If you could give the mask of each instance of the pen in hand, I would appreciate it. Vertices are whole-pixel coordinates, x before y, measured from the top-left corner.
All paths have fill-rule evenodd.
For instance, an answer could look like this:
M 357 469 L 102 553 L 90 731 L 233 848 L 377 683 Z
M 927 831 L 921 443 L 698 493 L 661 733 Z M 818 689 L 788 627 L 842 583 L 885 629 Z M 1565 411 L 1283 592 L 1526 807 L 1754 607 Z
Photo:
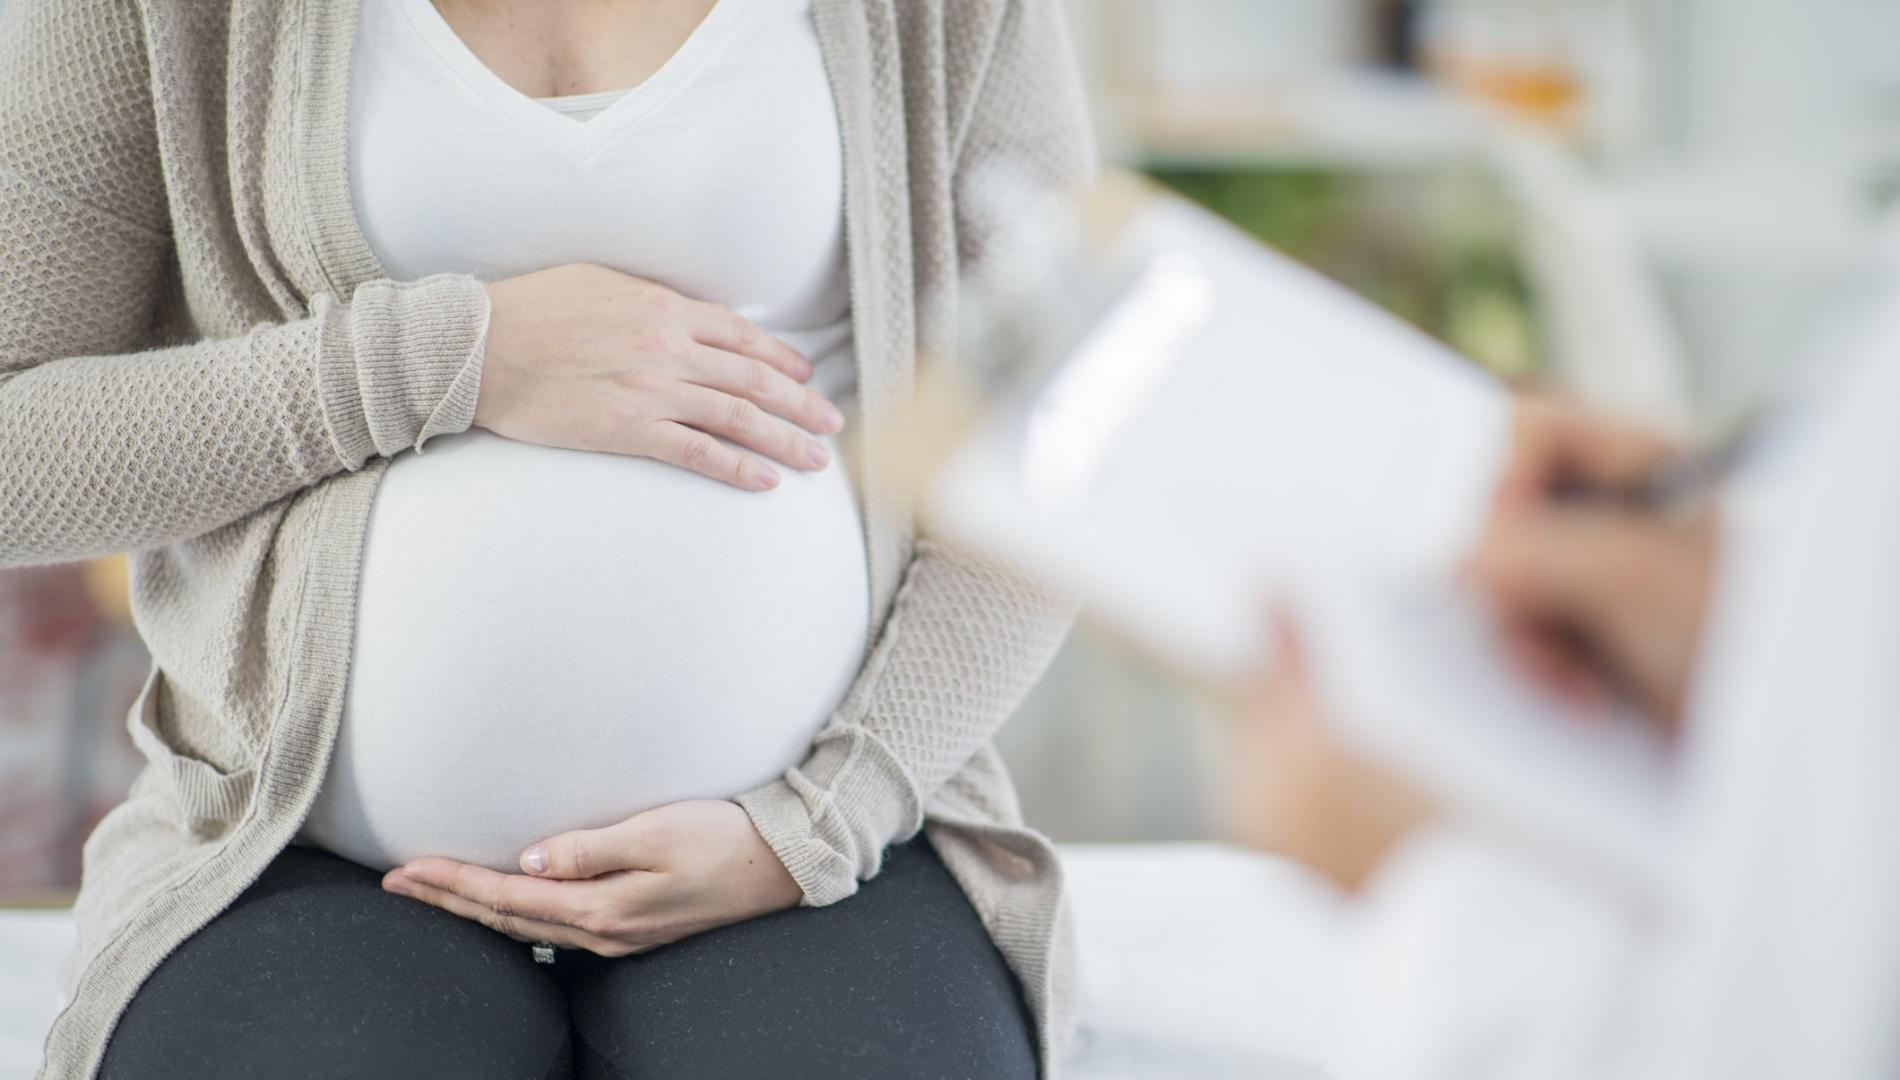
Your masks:
M 1521 406 L 1514 454 L 1497 510 L 1465 568 L 1465 577 L 1488 602 L 1499 622 L 1500 646 L 1527 677 L 1561 699 L 1584 705 L 1623 700 L 1669 731 L 1682 713 L 1712 575 L 1719 528 L 1713 496 L 1737 461 L 1746 456 L 1754 425 L 1740 425 L 1699 452 L 1683 452 L 1644 430 L 1546 402 L 1530 401 Z
M 1599 504 L 1636 513 L 1680 518 L 1702 509 L 1749 454 L 1761 426 L 1758 414 L 1750 413 L 1699 448 L 1682 449 L 1665 456 L 1650 469 L 1636 477 L 1608 483 L 1575 470 L 1560 470 L 1549 486 L 1550 497 L 1559 504 Z

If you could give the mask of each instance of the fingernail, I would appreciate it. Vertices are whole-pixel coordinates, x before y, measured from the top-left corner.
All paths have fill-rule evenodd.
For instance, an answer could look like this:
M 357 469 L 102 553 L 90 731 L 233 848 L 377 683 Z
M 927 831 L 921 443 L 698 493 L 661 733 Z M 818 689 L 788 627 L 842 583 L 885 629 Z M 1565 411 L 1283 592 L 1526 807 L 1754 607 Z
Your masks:
M 383 886 L 386 891 L 401 896 L 414 897 L 409 884 L 406 878 L 392 874 L 384 879 Z
M 774 471 L 762 471 L 755 477 L 754 482 L 756 489 L 760 491 L 769 491 L 777 487 L 780 479 Z
M 808 450 L 808 460 L 813 469 L 822 469 L 829 461 L 829 454 L 825 448 L 813 443 Z
M 835 433 L 842 430 L 845 422 L 845 418 L 841 411 L 834 406 L 829 406 L 826 418 L 828 429 L 827 433 Z
M 548 868 L 547 854 L 544 847 L 534 846 L 524 852 L 521 859 L 522 866 L 528 872 L 538 874 L 545 873 Z

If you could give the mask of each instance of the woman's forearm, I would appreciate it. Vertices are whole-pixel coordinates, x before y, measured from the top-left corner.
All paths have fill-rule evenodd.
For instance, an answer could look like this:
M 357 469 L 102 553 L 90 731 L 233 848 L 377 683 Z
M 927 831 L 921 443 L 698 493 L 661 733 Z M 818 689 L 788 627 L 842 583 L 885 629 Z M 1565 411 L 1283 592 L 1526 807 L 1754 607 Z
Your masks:
M 409 285 L 373 282 L 347 298 L 319 297 L 305 316 L 224 339 L 149 350 L 173 251 L 172 204 L 157 139 L 140 6 L 15 0 L 0 21 L 0 566 L 71 560 L 171 542 L 218 528 L 341 470 L 470 423 L 478 384 L 488 298 L 474 277 L 446 277 Z M 111 57 L 113 62 L 75 63 L 73 57 Z
M 1073 618 L 1075 604 L 966 551 L 923 538 L 878 643 L 851 693 L 816 739 L 808 757 L 780 779 L 738 798 L 813 905 L 841 900 L 876 872 L 884 847 L 919 830 L 927 802 L 995 735 L 1040 677 L 1060 645 Z
M 409 285 L 380 282 L 362 287 L 349 304 L 321 298 L 309 318 L 256 329 L 240 337 L 145 351 L 50 357 L 47 353 L 74 337 L 111 337 L 94 329 L 46 326 L 36 335 L 22 332 L 38 310 L 53 307 L 39 292 L 55 283 L 10 260 L 0 268 L 0 309 L 23 314 L 8 330 L 0 361 L 0 566 L 65 561 L 162 544 L 206 533 L 374 456 L 393 454 L 438 433 L 465 429 L 473 417 L 487 309 L 485 292 L 474 278 L 440 277 Z

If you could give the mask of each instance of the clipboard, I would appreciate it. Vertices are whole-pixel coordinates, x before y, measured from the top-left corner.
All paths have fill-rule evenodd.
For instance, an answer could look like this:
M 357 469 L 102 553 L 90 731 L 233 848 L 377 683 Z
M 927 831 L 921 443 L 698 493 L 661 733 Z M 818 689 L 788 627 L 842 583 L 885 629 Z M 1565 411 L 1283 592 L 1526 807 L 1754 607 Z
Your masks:
M 1502 383 L 1418 330 L 1198 208 L 1127 175 L 1115 175 L 1059 212 L 1038 212 L 1040 262 L 980 296 L 959 363 L 933 365 L 920 385 L 917 412 L 889 438 L 927 527 L 1083 598 L 1085 615 L 1191 688 L 1217 695 L 1245 680 L 1269 654 L 1268 601 L 1282 597 L 1300 614 L 1320 685 L 1347 739 L 1490 827 L 1533 834 L 1617 875 L 1655 872 L 1666 805 L 1666 754 L 1644 723 L 1608 709 L 1582 713 L 1539 694 L 1501 658 L 1483 607 L 1456 585 L 1456 567 L 1486 521 L 1510 446 L 1511 396 Z

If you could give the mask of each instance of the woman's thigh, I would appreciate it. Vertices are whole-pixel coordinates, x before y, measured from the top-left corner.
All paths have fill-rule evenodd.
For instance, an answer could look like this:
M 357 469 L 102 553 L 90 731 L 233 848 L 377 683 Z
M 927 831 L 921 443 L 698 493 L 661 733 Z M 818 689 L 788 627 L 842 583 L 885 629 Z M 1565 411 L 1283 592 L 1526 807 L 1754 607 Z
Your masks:
M 884 869 L 852 898 L 824 908 L 799 908 L 715 930 L 647 954 L 618 960 L 562 952 L 575 1031 L 577 1075 L 590 1078 L 838 1078 L 981 1078 L 985 1080 L 1029 1080 L 1036 1075 L 1035 1031 L 1018 985 L 968 901 L 928 842 L 921 837 L 889 851 Z
M 544 967 L 536 969 L 529 948 L 441 910 L 385 893 L 374 871 L 311 848 L 290 847 L 238 900 L 168 957 L 140 989 L 112 1035 L 101 1074 L 108 1080 L 337 1077 L 464 1078 L 501 1077 L 537 1079 L 571 1073 L 569 1026 L 563 993 Z

